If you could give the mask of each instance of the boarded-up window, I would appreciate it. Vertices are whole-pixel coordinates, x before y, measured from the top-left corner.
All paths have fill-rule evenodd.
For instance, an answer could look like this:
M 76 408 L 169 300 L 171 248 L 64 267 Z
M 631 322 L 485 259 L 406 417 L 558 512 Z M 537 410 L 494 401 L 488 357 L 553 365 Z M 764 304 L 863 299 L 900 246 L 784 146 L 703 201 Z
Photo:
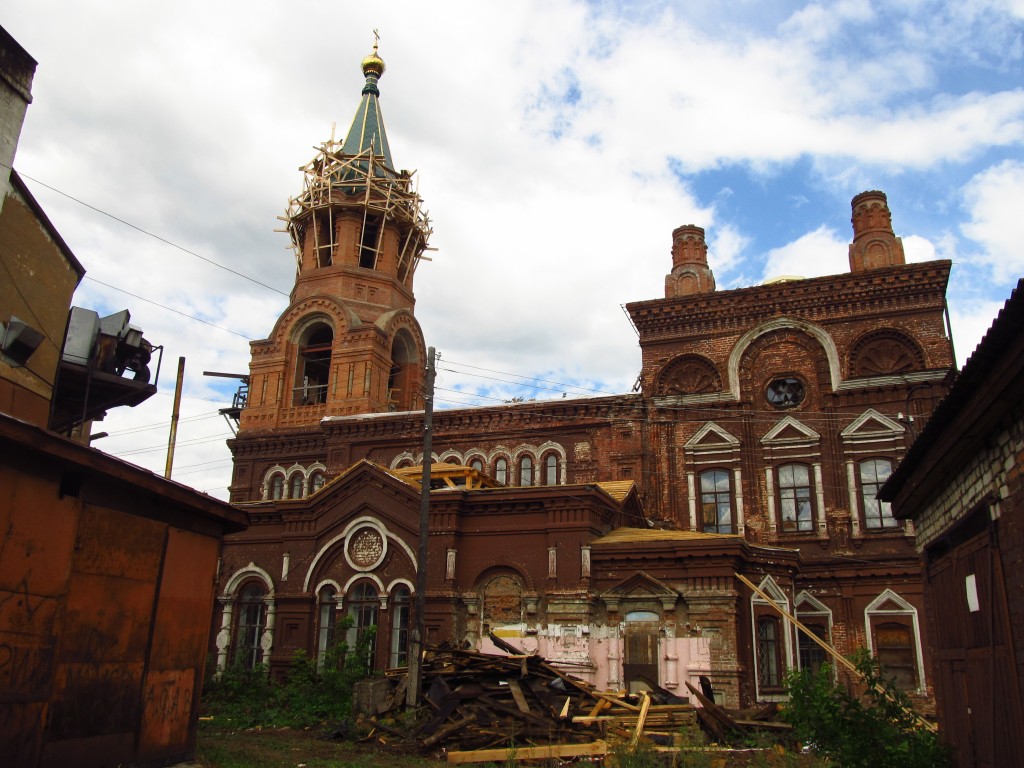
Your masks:
M 492 627 L 513 624 L 519 624 L 522 620 L 522 586 L 518 578 L 510 574 L 501 574 L 491 577 L 484 586 L 483 593 L 483 621 Z
M 904 690 L 913 690 L 916 686 L 916 658 L 913 634 L 907 625 L 896 623 L 885 623 L 875 625 L 875 648 L 878 661 L 885 669 L 885 675 L 894 679 L 897 686 Z

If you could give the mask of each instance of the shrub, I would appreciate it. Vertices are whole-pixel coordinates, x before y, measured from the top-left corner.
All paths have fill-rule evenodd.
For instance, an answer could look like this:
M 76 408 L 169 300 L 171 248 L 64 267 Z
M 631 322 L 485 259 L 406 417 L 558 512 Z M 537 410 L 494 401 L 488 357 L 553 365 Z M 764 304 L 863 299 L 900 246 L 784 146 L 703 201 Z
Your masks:
M 374 628 L 370 628 L 353 648 L 341 639 L 328 649 L 320 665 L 303 651 L 297 651 L 292 660 L 285 681 L 279 682 L 271 681 L 265 664 L 250 669 L 237 662 L 216 673 L 209 674 L 203 688 L 203 707 L 220 722 L 242 728 L 257 726 L 282 726 L 301 727 L 345 719 L 350 713 L 353 689 L 356 682 L 369 675 L 370 650 L 374 639 Z M 351 619 L 339 621 L 337 636 L 342 639 L 350 625 Z
M 919 726 L 907 696 L 884 674 L 884 670 L 864 648 L 851 657 L 869 688 L 862 698 L 855 697 L 834 682 L 832 669 L 826 664 L 816 675 L 805 671 L 791 672 L 786 681 L 789 702 L 785 710 L 786 719 L 793 724 L 796 737 L 812 746 L 819 753 L 845 768 L 939 768 L 950 765 L 949 753 L 932 732 Z

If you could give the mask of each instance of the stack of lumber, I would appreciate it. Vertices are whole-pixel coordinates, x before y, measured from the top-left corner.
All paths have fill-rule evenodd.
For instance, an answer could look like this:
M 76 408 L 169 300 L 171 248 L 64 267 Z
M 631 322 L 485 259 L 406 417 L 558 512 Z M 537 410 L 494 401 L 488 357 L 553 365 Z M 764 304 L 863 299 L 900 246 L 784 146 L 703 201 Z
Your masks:
M 721 707 L 688 682 L 687 687 L 700 703 L 701 707 L 695 711 L 701 726 L 717 743 L 724 744 L 745 740 L 750 734 L 761 733 L 773 734 L 776 743 L 785 744 L 792 742 L 792 725 L 778 720 L 778 707 L 774 703 L 753 712 L 739 712 Z
M 683 727 L 697 722 L 693 706 L 661 689 L 637 696 L 598 690 L 590 684 L 563 671 L 540 656 L 526 654 L 493 634 L 490 639 L 508 655 L 489 654 L 443 646 L 425 648 L 422 665 L 421 711 L 426 713 L 413 732 L 406 732 L 387 722 L 387 716 L 403 704 L 407 682 L 404 676 L 396 676 L 394 689 L 375 716 L 363 719 L 363 724 L 386 734 L 389 742 L 413 743 L 422 750 L 447 749 L 450 762 L 503 761 L 511 751 L 520 759 L 605 754 L 605 738 L 636 741 L 642 735 L 670 740 Z
M 407 682 L 404 674 L 393 677 L 394 688 L 373 716 L 364 719 L 363 724 L 372 729 L 370 735 L 395 746 L 396 742 L 425 751 L 446 750 L 449 763 L 462 763 L 553 758 L 607 754 L 607 743 L 637 742 L 641 737 L 669 747 L 682 731 L 700 724 L 721 744 L 758 730 L 778 731 L 789 727 L 753 716 L 748 720 L 730 713 L 691 687 L 703 706 L 696 709 L 687 701 L 657 686 L 635 695 L 597 690 L 592 684 L 568 674 L 540 656 L 527 654 L 492 634 L 491 641 L 508 655 L 489 654 L 443 646 L 425 648 L 422 664 L 422 691 L 416 724 L 400 728 L 389 717 L 404 704 Z

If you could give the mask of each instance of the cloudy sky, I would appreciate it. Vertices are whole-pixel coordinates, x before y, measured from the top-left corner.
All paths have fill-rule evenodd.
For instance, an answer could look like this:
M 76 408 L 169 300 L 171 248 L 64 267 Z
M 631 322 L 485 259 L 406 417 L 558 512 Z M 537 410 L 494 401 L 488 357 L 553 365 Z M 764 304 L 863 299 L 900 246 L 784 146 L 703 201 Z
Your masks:
M 128 307 L 149 340 L 164 347 L 159 394 L 140 407 L 115 411 L 97 429 L 111 434 L 95 446 L 162 472 L 178 356 L 188 358 L 174 479 L 224 499 L 229 475 L 228 426 L 216 411 L 230 402 L 233 382 L 201 376 L 204 370 L 247 372 L 249 339 L 264 338 L 286 304 L 295 264 L 278 219 L 303 182 L 298 169 L 331 134 L 347 131 L 364 82 L 358 66 L 378 29 L 387 70 L 381 81 L 381 104 L 396 165 L 415 170 L 434 227 L 432 259 L 416 275 L 417 317 L 441 357 L 437 401 L 440 408 L 509 398 L 628 392 L 640 371 L 640 348 L 621 304 L 663 296 L 672 229 L 688 222 L 705 227 L 719 289 L 748 286 L 780 274 L 814 276 L 846 271 L 851 197 L 866 189 L 884 190 L 910 261 L 947 258 L 954 262 L 949 294 L 957 358 L 963 363 L 1024 271 L 1024 0 L 782 2 L 773 0 L 466 2 L 179 2 L 6 0 L 0 22 L 39 63 L 15 165 L 88 272 L 74 303 L 108 313 Z

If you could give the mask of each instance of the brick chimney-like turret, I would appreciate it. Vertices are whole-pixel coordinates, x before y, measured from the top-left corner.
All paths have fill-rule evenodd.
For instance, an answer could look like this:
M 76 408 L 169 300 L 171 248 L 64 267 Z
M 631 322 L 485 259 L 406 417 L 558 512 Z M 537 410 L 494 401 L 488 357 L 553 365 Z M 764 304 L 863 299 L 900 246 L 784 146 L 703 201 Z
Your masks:
M 670 274 L 666 276 L 665 287 L 665 298 L 670 298 L 715 291 L 715 280 L 707 261 L 707 248 L 704 229 L 694 225 L 683 225 L 672 232 L 673 243 L 672 248 L 673 268 Z
M 894 235 L 886 195 L 880 191 L 866 191 L 854 197 L 852 201 L 852 220 L 854 237 L 849 249 L 849 260 L 851 272 L 856 272 L 905 264 L 905 257 L 901 239 Z

